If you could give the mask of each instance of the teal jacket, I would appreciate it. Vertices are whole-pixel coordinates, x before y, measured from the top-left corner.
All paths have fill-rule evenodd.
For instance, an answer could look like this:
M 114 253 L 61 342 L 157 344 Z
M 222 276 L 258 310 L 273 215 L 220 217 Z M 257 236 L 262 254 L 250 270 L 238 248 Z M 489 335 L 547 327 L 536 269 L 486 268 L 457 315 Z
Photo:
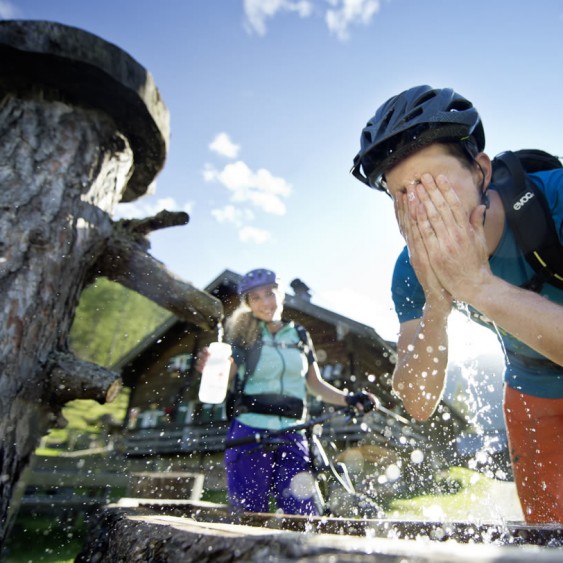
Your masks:
M 245 394 L 251 395 L 268 394 L 276 394 L 294 397 L 300 399 L 305 403 L 307 394 L 306 378 L 310 365 L 316 361 L 313 349 L 305 350 L 299 347 L 300 339 L 293 322 L 288 322 L 274 335 L 270 333 L 264 322 L 260 322 L 260 326 L 262 342 L 261 353 L 254 371 L 247 380 L 244 390 Z M 280 430 L 302 422 L 307 414 L 305 409 L 301 420 L 293 418 L 246 412 L 236 417 L 239 422 L 255 428 L 273 430 Z M 239 378 L 244 378 L 246 367 L 238 354 L 234 353 L 233 357 L 237 365 Z

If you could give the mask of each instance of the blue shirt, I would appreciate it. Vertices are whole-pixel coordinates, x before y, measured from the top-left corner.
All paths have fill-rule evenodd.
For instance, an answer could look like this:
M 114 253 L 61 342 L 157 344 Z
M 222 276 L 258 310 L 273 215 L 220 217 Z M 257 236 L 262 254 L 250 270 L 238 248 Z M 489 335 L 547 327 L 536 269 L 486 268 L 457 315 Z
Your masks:
M 505 380 L 508 385 L 521 392 L 542 398 L 563 398 L 563 367 L 547 362 L 545 358 L 513 336 L 488 322 L 476 311 L 472 310 L 472 319 L 496 331 L 505 352 L 506 361 Z M 392 294 L 396 312 L 401 323 L 421 317 L 425 299 L 423 290 L 409 261 L 407 246 L 405 247 L 396 262 L 392 282 Z M 521 286 L 533 277 L 534 272 L 517 245 L 514 235 L 506 221 L 501 239 L 490 260 L 490 266 L 493 274 L 516 286 Z M 563 170 L 557 170 L 529 174 L 534 182 L 545 194 L 560 240 L 563 241 Z M 563 304 L 563 291 L 549 284 L 545 284 L 539 293 L 557 304 Z M 490 189 L 495 189 L 493 184 Z

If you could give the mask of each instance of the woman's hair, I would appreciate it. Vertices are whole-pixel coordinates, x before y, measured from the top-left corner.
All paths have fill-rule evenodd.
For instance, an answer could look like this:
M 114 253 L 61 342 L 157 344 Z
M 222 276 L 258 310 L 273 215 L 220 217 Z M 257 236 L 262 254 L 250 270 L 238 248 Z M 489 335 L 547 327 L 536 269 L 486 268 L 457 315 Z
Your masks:
M 246 302 L 246 297 L 243 297 L 239 306 L 225 322 L 225 336 L 228 343 L 236 343 L 245 347 L 251 347 L 259 337 L 260 332 L 259 321 L 252 313 Z

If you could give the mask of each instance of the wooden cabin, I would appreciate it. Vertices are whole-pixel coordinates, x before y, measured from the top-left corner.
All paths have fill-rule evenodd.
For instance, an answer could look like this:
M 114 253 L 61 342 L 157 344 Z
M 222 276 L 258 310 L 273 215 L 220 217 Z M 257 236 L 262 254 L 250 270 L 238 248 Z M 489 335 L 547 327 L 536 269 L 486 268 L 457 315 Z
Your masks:
M 167 457 L 177 459 L 213 453 L 222 454 L 227 426 L 225 405 L 201 404 L 198 399 L 200 374 L 193 369 L 198 350 L 217 339 L 217 334 L 176 318 L 171 317 L 120 361 L 118 365 L 125 385 L 132 389 L 125 425 L 125 450 L 129 457 Z M 350 390 L 369 389 L 380 398 L 383 409 L 369 416 L 369 432 L 360 422 L 335 419 L 329 426 L 329 435 L 344 448 L 362 447 L 376 457 L 390 450 L 407 452 L 428 447 L 430 435 L 433 448 L 442 449 L 454 439 L 465 422 L 443 404 L 433 419 L 423 425 L 409 419 L 391 390 L 391 377 L 396 356 L 394 345 L 381 338 L 373 328 L 327 310 L 312 303 L 307 286 L 298 279 L 290 284 L 294 292 L 285 295 L 284 317 L 303 324 L 311 334 L 322 376 L 333 385 Z M 237 285 L 241 276 L 226 269 L 205 289 L 223 302 L 226 318 L 238 305 Z M 311 397 L 309 408 L 311 417 L 321 413 L 324 406 Z

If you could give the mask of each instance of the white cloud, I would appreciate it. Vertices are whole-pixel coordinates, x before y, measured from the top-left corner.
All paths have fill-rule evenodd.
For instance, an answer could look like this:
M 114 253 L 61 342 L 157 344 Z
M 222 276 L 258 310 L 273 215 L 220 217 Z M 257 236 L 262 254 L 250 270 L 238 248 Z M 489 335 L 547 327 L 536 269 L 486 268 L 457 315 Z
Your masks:
M 222 208 L 213 209 L 211 212 L 212 216 L 220 223 L 232 223 L 237 226 L 242 227 L 246 223 L 254 219 L 254 214 L 251 210 L 238 208 L 233 205 L 227 205 Z
M 357 24 L 369 25 L 374 14 L 380 10 L 380 0 L 327 0 L 332 7 L 326 11 L 325 20 L 330 31 L 336 35 L 341 40 L 346 40 L 349 34 L 348 31 L 350 25 Z
M 129 203 L 122 203 L 117 206 L 114 219 L 137 219 L 154 216 L 159 212 L 163 210 L 174 211 L 184 211 L 191 214 L 193 206 L 193 202 L 187 202 L 181 207 L 172 197 L 158 199 L 155 201 L 137 201 Z
M 14 19 L 18 16 L 19 10 L 10 2 L 6 0 L 0 0 L 0 19 Z
M 202 173 L 204 181 L 208 183 L 215 182 L 220 184 L 230 192 L 230 203 L 220 208 L 212 209 L 211 214 L 218 223 L 231 223 L 238 229 L 240 241 L 262 244 L 270 240 L 271 236 L 269 231 L 248 225 L 255 219 L 255 214 L 246 204 L 250 204 L 257 210 L 261 212 L 281 216 L 286 214 L 286 207 L 284 199 L 290 195 L 292 190 L 291 186 L 285 179 L 275 176 L 263 167 L 254 172 L 242 159 L 226 165 L 222 170 L 209 163 L 205 164 Z M 217 135 L 209 145 L 210 150 L 233 159 L 239 154 L 240 146 L 233 143 L 227 133 L 222 132 Z
M 249 226 L 245 226 L 239 230 L 239 239 L 243 242 L 253 242 L 257 244 L 262 244 L 271 239 L 271 235 L 268 231 L 261 229 Z
M 324 18 L 330 32 L 337 36 L 341 40 L 346 40 L 349 35 L 349 29 L 351 25 L 368 25 L 380 8 L 380 0 L 244 0 L 244 10 L 246 18 L 246 26 L 249 32 L 263 36 L 267 33 L 266 21 L 271 20 L 276 16 L 282 13 L 292 12 L 303 18 L 309 17 L 316 13 L 320 15 L 324 13 Z
M 272 18 L 280 12 L 292 12 L 297 13 L 299 17 L 304 18 L 311 15 L 313 8 L 313 3 L 309 0 L 244 0 L 244 10 L 246 17 L 249 31 L 254 32 L 262 36 L 266 34 L 266 26 L 265 22 L 268 18 Z
M 271 235 L 268 231 L 246 224 L 254 219 L 254 215 L 251 210 L 238 208 L 233 205 L 227 205 L 222 208 L 215 209 L 211 211 L 212 214 L 219 223 L 232 223 L 238 228 L 239 240 L 242 242 L 249 242 L 257 244 L 262 244 L 270 240 Z
M 286 206 L 283 200 L 291 194 L 291 185 L 282 178 L 273 176 L 268 170 L 262 168 L 254 172 L 242 160 L 227 165 L 220 171 L 215 169 L 210 165 L 206 165 L 203 172 L 205 182 L 217 181 L 232 192 L 232 201 L 241 203 L 249 202 L 266 213 L 283 216 L 286 212 Z
M 229 158 L 236 158 L 238 155 L 240 149 L 240 145 L 234 144 L 227 133 L 221 132 L 214 139 L 209 145 L 209 149 L 214 152 L 222 156 Z

